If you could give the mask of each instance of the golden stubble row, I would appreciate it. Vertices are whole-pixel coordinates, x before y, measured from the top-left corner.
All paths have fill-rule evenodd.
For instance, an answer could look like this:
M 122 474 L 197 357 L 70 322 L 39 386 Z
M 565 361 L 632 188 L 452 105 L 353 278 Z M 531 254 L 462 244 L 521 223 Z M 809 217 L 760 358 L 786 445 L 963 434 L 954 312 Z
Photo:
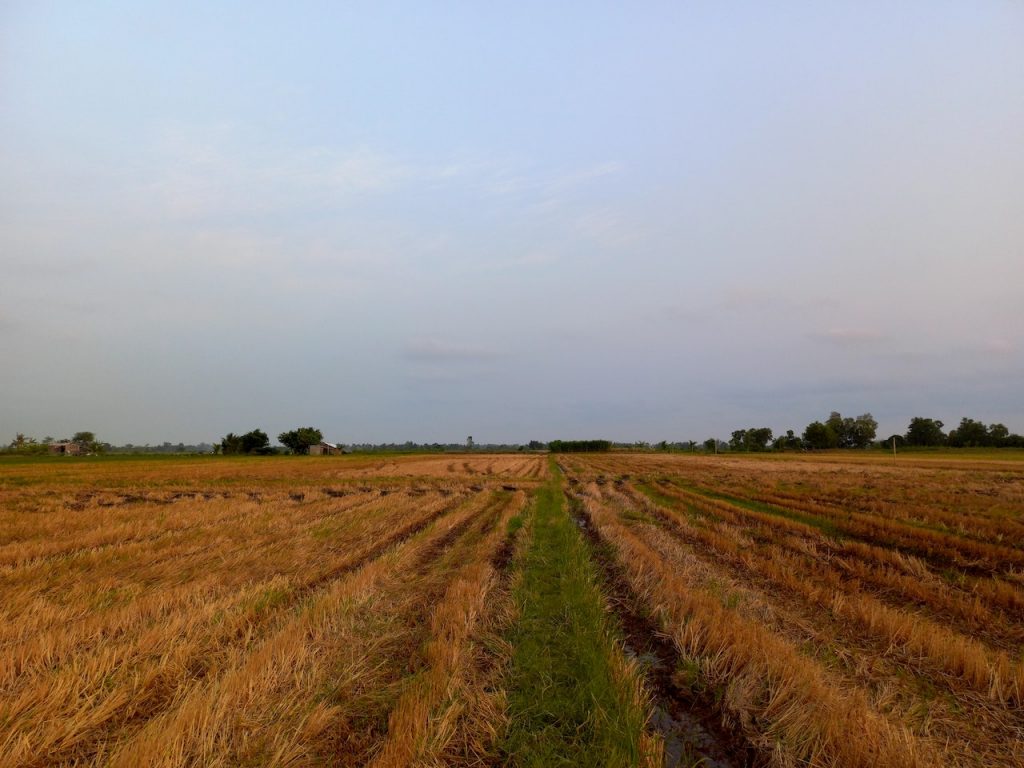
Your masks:
M 477 623 L 486 610 L 486 603 L 498 575 L 492 560 L 498 547 L 506 537 L 506 523 L 510 517 L 522 510 L 526 495 L 520 492 L 505 508 L 496 525 L 484 537 L 468 562 L 448 587 L 443 598 L 434 608 L 430 620 L 430 639 L 424 650 L 426 668 L 403 693 L 390 713 L 387 738 L 370 764 L 373 768 L 398 768 L 411 765 L 443 765 L 443 756 L 455 738 L 467 705 L 473 700 L 472 691 Z
M 860 691 L 837 689 L 820 667 L 780 635 L 724 605 L 720 596 L 701 587 L 705 575 L 700 566 L 686 559 L 670 560 L 622 521 L 614 509 L 599 500 L 595 485 L 580 499 L 602 538 L 614 547 L 633 590 L 649 605 L 683 657 L 698 666 L 705 685 L 719 689 L 721 705 L 730 723 L 775 766 L 793 766 L 806 764 L 852 768 L 882 766 L 933 766 L 933 753 L 908 730 L 876 713 Z
M 861 564 L 856 558 L 860 545 L 837 556 L 847 542 L 835 541 L 803 523 L 730 506 L 724 502 L 655 485 L 661 497 L 657 504 L 624 482 L 585 485 L 577 480 L 575 487 L 618 514 L 660 559 L 688 576 L 688 589 L 700 590 L 795 648 L 830 664 L 820 672 L 837 689 L 862 697 L 868 708 L 925 740 L 918 746 L 942 757 L 944 765 L 1016 765 L 1023 759 L 1019 708 L 1020 666 L 1006 655 L 943 622 L 941 612 L 922 617 L 920 607 L 889 586 L 865 595 L 866 583 L 843 570 L 843 565 L 861 565 L 882 583 L 881 573 L 919 574 L 928 585 L 940 590 L 944 582 L 933 577 L 923 562 L 894 551 L 864 550 L 878 557 Z M 997 615 L 1007 637 L 1020 630 L 1007 616 Z
M 176 707 L 152 719 L 137 733 L 111 749 L 111 766 L 152 765 L 156 766 L 233 765 L 247 761 L 270 765 L 320 764 L 326 759 L 336 764 L 362 764 L 379 746 L 384 733 L 367 729 L 363 719 L 369 709 L 387 713 L 404 677 L 411 656 L 418 656 L 423 626 L 406 618 L 432 603 L 430 595 L 452 581 L 459 584 L 466 569 L 471 569 L 489 553 L 478 543 L 481 526 L 510 505 L 488 497 L 436 522 L 422 534 L 341 579 L 300 610 L 290 613 L 282 626 L 250 650 L 237 650 L 221 675 L 209 683 L 194 687 Z M 443 539 L 463 529 L 446 561 L 425 560 Z
M 961 462 L 960 469 L 939 469 L 926 463 L 893 465 L 878 461 L 844 465 L 837 456 L 777 460 L 773 457 L 743 458 L 638 455 L 586 462 L 586 469 L 610 474 L 630 473 L 650 478 L 662 476 L 684 478 L 687 482 L 726 493 L 817 514 L 833 512 L 839 515 L 855 512 L 913 526 L 943 529 L 951 534 L 1019 547 L 1024 529 L 1024 462 L 1015 462 L 1010 469 L 992 467 L 984 462 Z M 854 451 L 846 454 L 852 460 Z
M 315 557 L 305 561 L 306 571 L 279 573 L 263 551 L 249 565 L 263 568 L 263 576 L 254 576 L 216 597 L 205 592 L 163 609 L 171 611 L 146 616 L 144 612 L 128 628 L 114 626 L 112 636 L 80 630 L 74 637 L 63 638 L 58 631 L 48 642 L 32 638 L 10 658 L 8 676 L 10 683 L 0 707 L 0 722 L 8 723 L 8 740 L 0 750 L 20 755 L 72 751 L 80 741 L 106 743 L 94 732 L 118 727 L 170 706 L 195 679 L 216 679 L 238 654 L 245 656 L 292 611 L 314 601 L 368 557 L 370 562 L 404 540 L 400 530 L 416 530 L 416 515 L 434 531 L 446 518 L 470 519 L 491 502 L 487 493 L 464 501 L 445 500 L 444 504 L 404 509 L 404 515 L 389 522 L 398 527 L 396 536 L 390 539 L 370 522 L 379 516 L 368 515 L 352 530 L 354 546 L 341 546 L 329 557 Z M 242 565 L 229 560 L 222 563 L 223 575 L 243 573 Z M 295 549 L 286 547 L 286 560 L 295 563 Z
M 534 480 L 546 476 L 546 458 L 538 455 L 521 456 L 500 454 L 452 455 L 436 454 L 425 456 L 421 455 L 373 458 L 351 469 L 352 477 L 375 478 L 409 478 L 414 477 L 470 481 L 493 479 L 508 480 Z
M 1019 704 L 1024 685 L 1024 672 L 1004 651 L 994 651 L 975 639 L 913 612 L 890 606 L 862 590 L 862 583 L 849 577 L 833 562 L 804 554 L 795 554 L 776 544 L 755 545 L 741 529 L 722 523 L 702 527 L 691 524 L 683 515 L 673 516 L 674 529 L 705 551 L 756 577 L 762 578 L 813 606 L 857 627 L 890 648 L 898 649 L 911 659 L 924 658 L 934 667 L 975 691 L 1012 705 Z
M 912 605 L 929 611 L 942 623 L 955 625 L 968 634 L 983 633 L 1010 649 L 1019 646 L 1024 628 L 1019 621 L 1024 600 L 1024 591 L 997 577 L 975 578 L 970 587 L 960 587 L 941 577 L 921 558 L 888 548 L 850 539 L 832 539 L 808 524 L 706 497 L 669 485 L 657 485 L 657 493 L 676 501 L 681 508 L 706 516 L 701 530 L 739 528 L 750 536 L 768 539 L 792 553 L 803 555 L 805 564 L 811 566 L 816 584 L 826 582 L 837 588 L 865 588 L 898 605 Z M 630 488 L 629 492 L 636 503 L 652 508 L 657 507 Z
M 452 504 L 460 497 L 433 496 L 413 498 L 394 495 L 386 497 L 362 497 L 305 505 L 260 505 L 244 501 L 228 516 L 215 507 L 205 510 L 215 522 L 145 541 L 76 552 L 60 560 L 34 564 L 0 576 L 5 596 L 0 627 L 0 648 L 51 631 L 59 638 L 77 634 L 105 636 L 108 628 L 120 634 L 174 610 L 175 600 L 207 602 L 229 594 L 239 586 L 275 575 L 300 575 L 306 569 L 328 568 L 333 560 L 349 558 L 375 536 L 385 536 L 407 518 L 414 521 Z

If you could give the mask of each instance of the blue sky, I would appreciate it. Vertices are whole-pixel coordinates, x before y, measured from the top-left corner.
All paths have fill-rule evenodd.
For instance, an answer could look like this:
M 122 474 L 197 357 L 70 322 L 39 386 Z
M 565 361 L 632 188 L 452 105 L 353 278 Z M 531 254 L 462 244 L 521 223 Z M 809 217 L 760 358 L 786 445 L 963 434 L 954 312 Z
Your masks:
M 0 13 L 0 431 L 60 435 L 87 428 L 114 442 L 196 441 L 258 426 L 272 432 L 312 423 L 337 440 L 509 441 L 577 436 L 659 440 L 698 439 L 753 425 L 798 429 L 833 410 L 874 413 L 887 435 L 918 414 L 953 422 L 966 415 L 1024 430 L 1024 14 L 1020 3 L 409 3 L 168 4 L 6 2 Z

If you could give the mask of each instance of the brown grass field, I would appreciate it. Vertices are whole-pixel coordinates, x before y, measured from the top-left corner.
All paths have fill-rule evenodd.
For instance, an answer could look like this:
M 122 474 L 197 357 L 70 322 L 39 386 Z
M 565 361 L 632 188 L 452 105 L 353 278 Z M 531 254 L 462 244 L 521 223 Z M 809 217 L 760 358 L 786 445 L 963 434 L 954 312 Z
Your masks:
M 4 766 L 469 766 L 570 764 L 725 766 L 1024 766 L 1024 462 L 986 454 L 887 457 L 874 453 L 741 457 L 656 454 L 267 457 L 0 459 L 0 764 Z M 573 691 L 601 675 L 601 688 L 572 703 Z M 568 659 L 554 637 L 570 624 L 572 636 Z M 529 591 L 549 582 L 558 587 L 542 600 Z M 585 611 L 591 590 L 602 618 Z

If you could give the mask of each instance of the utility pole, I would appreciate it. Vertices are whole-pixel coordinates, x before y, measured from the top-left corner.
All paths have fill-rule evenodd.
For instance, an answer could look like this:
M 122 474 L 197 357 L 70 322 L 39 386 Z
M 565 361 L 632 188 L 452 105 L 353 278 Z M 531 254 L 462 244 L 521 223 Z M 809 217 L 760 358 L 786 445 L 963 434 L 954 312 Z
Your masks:
M 892 438 L 892 446 L 894 465 L 896 462 L 896 438 L 895 434 Z

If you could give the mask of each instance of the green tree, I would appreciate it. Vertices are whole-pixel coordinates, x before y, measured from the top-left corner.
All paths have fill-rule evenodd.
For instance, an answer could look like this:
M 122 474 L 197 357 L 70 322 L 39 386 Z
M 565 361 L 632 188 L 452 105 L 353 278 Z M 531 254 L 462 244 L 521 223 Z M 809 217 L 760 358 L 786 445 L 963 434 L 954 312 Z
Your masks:
M 220 442 L 221 453 L 226 455 L 237 454 L 269 453 L 270 449 L 268 436 L 262 430 L 256 429 L 242 435 L 236 435 L 230 432 Z
M 242 436 L 241 440 L 244 453 L 259 453 L 269 451 L 269 438 L 262 430 L 256 429 Z
M 322 432 L 318 429 L 311 427 L 300 427 L 290 431 L 283 432 L 278 435 L 278 439 L 280 443 L 290 449 L 294 454 L 308 454 L 309 448 L 313 445 L 319 444 L 323 440 Z
M 773 446 L 776 450 L 799 450 L 802 446 L 802 442 L 800 438 L 795 435 L 794 430 L 791 429 L 786 431 L 786 434 L 775 439 Z
M 18 453 L 30 455 L 40 455 L 48 452 L 48 443 L 41 443 L 31 436 L 27 436 L 22 433 L 17 433 L 15 437 L 8 446 L 8 450 Z
M 241 437 L 230 432 L 224 436 L 220 442 L 220 452 L 226 455 L 237 454 L 242 453 L 242 442 Z
M 1009 442 L 1010 434 L 1008 428 L 1004 425 L 1000 423 L 992 423 L 988 429 L 988 443 L 992 446 L 997 447 L 1001 447 L 1005 445 Z
M 847 426 L 847 434 L 850 448 L 868 448 L 875 440 L 878 426 L 877 422 L 870 413 L 865 413 L 851 420 L 844 420 L 853 422 Z
M 835 436 L 835 447 L 844 448 L 868 448 L 875 439 L 877 428 L 877 423 L 869 412 L 855 418 L 849 417 L 843 418 L 839 412 L 833 411 L 825 423 L 832 431 Z
M 913 417 L 910 422 L 906 433 L 904 437 L 907 445 L 916 446 L 942 446 L 946 440 L 946 436 L 942 429 L 945 424 L 940 420 L 922 417 Z
M 832 447 L 846 447 L 846 436 L 845 432 L 846 428 L 843 418 L 839 412 L 833 411 L 825 423 L 829 428 L 835 437 L 835 443 Z
M 765 427 L 759 428 L 751 428 L 746 430 L 745 439 L 745 450 L 757 452 L 765 451 L 772 440 L 773 434 L 772 429 Z
M 729 444 L 730 449 L 737 451 L 749 451 L 758 452 L 766 450 L 769 444 L 772 440 L 772 429 L 765 427 L 736 430 L 732 432 Z
M 948 437 L 949 445 L 955 447 L 981 447 L 989 444 L 989 434 L 987 426 L 982 422 L 970 418 L 964 417 L 957 428 L 951 431 Z
M 71 441 L 79 444 L 84 447 L 87 451 L 94 453 L 100 453 L 103 449 L 102 445 L 96 438 L 95 434 L 90 431 L 79 431 L 74 434 Z
M 832 426 L 828 423 L 823 423 L 819 421 L 815 421 L 808 425 L 803 434 L 803 439 L 808 448 L 819 450 L 834 448 L 838 446 L 838 438 Z

